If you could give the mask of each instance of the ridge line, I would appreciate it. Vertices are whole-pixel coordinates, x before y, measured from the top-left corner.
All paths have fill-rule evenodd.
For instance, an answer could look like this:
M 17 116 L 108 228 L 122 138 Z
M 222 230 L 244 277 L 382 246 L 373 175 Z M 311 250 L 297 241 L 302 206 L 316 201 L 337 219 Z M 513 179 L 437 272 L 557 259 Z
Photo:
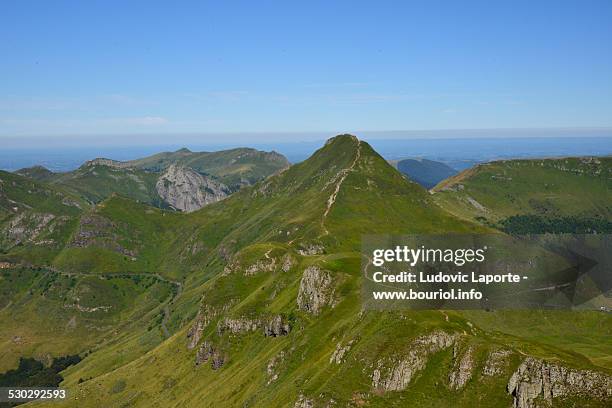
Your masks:
M 322 218 L 321 222 L 321 226 L 323 230 L 322 236 L 330 234 L 325 225 L 325 221 L 332 207 L 335 202 L 340 189 L 342 184 L 348 175 L 354 168 L 357 162 L 360 158 L 361 150 L 361 141 L 357 138 L 357 148 L 355 157 L 352 162 L 350 166 L 346 168 L 341 170 L 338 174 L 342 174 L 336 185 L 334 190 L 330 196 L 327 201 L 327 206 Z

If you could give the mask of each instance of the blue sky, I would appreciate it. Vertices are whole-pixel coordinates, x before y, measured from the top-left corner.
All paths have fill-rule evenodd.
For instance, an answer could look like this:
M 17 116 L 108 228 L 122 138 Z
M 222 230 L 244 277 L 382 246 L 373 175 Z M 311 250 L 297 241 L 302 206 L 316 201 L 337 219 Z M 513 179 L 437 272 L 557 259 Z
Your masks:
M 130 134 L 207 134 L 257 132 L 263 135 L 303 132 L 368 131 L 434 129 L 612 127 L 612 1 L 368 1 L 283 2 L 251 1 L 177 2 L 135 1 L 17 1 L 0 2 L 0 139 L 11 140 L 25 136 L 61 141 L 64 136 L 78 135 L 86 141 L 103 134 L 107 140 L 123 141 Z

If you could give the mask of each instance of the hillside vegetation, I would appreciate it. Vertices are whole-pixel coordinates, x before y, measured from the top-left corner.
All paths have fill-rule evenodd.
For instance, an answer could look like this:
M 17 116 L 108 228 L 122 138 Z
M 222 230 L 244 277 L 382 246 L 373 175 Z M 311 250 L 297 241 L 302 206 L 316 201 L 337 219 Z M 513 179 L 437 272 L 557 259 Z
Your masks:
M 497 161 L 476 166 L 440 183 L 433 189 L 435 201 L 448 211 L 462 218 L 480 222 L 500 228 L 511 233 L 521 233 L 566 232 L 571 233 L 612 232 L 612 157 L 598 158 L 575 158 Z
M 3 355 L 35 356 L 81 354 L 85 359 L 61 373 L 71 398 L 54 406 L 233 407 L 428 406 L 521 406 L 544 400 L 559 406 L 605 406 L 610 403 L 612 316 L 598 312 L 487 312 L 429 311 L 381 312 L 361 310 L 361 235 L 371 233 L 422 233 L 491 232 L 490 227 L 454 215 L 435 204 L 434 196 L 396 171 L 366 143 L 349 134 L 332 138 L 308 160 L 238 191 L 222 201 L 187 214 L 166 211 L 116 195 L 74 217 L 77 223 L 66 245 L 51 261 L 48 270 L 21 272 L 16 255 L 6 273 L 14 275 L 0 323 L 11 322 L 1 344 Z M 563 373 L 553 379 L 557 390 L 554 397 L 535 385 L 551 380 L 550 373 Z M 33 321 L 43 307 L 51 312 L 50 328 Z M 58 340 L 45 345 L 46 335 Z
M 41 166 L 37 166 L 20 170 L 16 173 L 35 180 L 47 182 L 59 186 L 91 203 L 98 203 L 109 197 L 114 193 L 160 208 L 192 211 L 210 203 L 220 200 L 244 186 L 252 184 L 276 172 L 288 167 L 289 163 L 284 156 L 274 152 L 264 152 L 246 148 L 229 150 L 214 152 L 192 152 L 187 149 L 181 149 L 175 152 L 165 152 L 140 159 L 123 162 L 101 158 L 88 161 L 74 171 L 63 173 L 53 173 Z

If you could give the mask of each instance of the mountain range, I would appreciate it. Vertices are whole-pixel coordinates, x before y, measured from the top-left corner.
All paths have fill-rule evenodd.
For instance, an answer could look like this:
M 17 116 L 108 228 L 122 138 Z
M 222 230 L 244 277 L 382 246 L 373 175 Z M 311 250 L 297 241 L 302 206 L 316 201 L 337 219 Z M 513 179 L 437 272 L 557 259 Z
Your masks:
M 278 154 L 249 151 L 198 154 L 182 150 L 130 162 L 91 161 L 71 173 L 55 175 L 37 167 L 13 173 L 0 172 L 0 324 L 0 372 L 18 367 L 18 357 L 34 357 L 42 361 L 78 353 L 82 360 L 61 372 L 70 398 L 52 406 L 199 406 L 323 407 L 346 406 L 492 406 L 609 406 L 612 400 L 612 315 L 597 311 L 365 311 L 361 304 L 361 235 L 368 234 L 515 232 L 512 217 L 538 216 L 545 226 L 557 226 L 556 221 L 596 222 L 597 230 L 611 221 L 612 169 L 608 158 L 503 161 L 479 166 L 441 182 L 430 192 L 391 166 L 367 143 L 349 134 L 330 139 L 306 161 L 290 166 Z M 180 200 L 182 186 L 198 186 L 210 197 L 222 190 L 224 199 Z
M 164 152 L 140 159 L 128 161 L 118 161 L 101 158 L 88 161 L 76 170 L 64 173 L 53 173 L 43 167 L 39 166 L 17 170 L 17 174 L 59 186 L 68 191 L 81 196 L 91 203 L 97 203 L 107 198 L 113 193 L 118 193 L 130 198 L 162 208 L 170 208 L 183 211 L 194 211 L 210 203 L 223 199 L 243 186 L 252 184 L 272 174 L 289 166 L 287 158 L 275 152 L 265 152 L 252 149 L 242 148 L 216 152 L 193 152 L 185 148 L 172 152 Z

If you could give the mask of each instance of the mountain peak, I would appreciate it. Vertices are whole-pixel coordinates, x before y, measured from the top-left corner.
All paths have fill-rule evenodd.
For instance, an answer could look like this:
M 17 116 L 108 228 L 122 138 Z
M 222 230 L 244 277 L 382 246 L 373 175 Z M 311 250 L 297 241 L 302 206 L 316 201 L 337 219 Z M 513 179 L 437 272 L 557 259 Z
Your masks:
M 325 146 L 332 144 L 346 142 L 346 141 L 350 141 L 359 142 L 359 140 L 356 136 L 349 134 L 340 134 L 330 138 L 326 141 Z
M 185 147 L 182 148 L 177 150 L 176 153 L 192 153 L 191 150 Z

